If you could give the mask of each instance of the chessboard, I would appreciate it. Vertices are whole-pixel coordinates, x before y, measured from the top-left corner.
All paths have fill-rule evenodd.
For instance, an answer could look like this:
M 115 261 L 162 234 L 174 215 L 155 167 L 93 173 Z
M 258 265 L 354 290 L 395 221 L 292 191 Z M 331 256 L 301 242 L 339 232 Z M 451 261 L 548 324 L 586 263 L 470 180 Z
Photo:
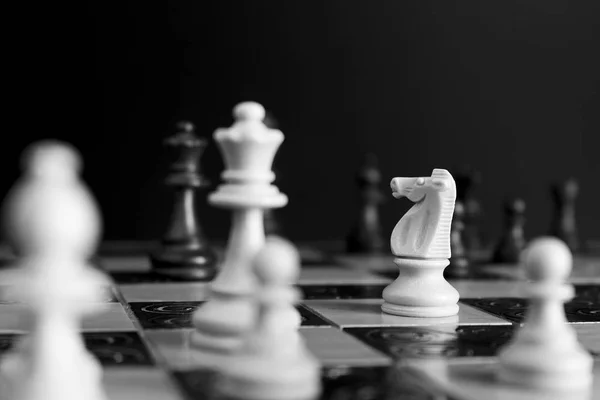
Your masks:
M 528 305 L 520 290 L 526 283 L 520 278 L 515 265 L 482 265 L 477 270 L 486 272 L 450 282 L 460 293 L 458 317 L 421 319 L 390 315 L 381 312 L 381 292 L 398 274 L 391 256 L 353 256 L 322 251 L 315 245 L 299 245 L 304 262 L 298 283 L 304 298 L 298 306 L 302 319 L 301 333 L 309 349 L 322 363 L 323 399 L 424 399 L 431 400 L 530 399 L 555 398 L 501 383 L 494 378 L 497 367 L 497 350 L 508 342 L 523 319 Z M 149 243 L 135 242 L 105 243 L 97 260 L 98 267 L 108 272 L 112 278 L 100 315 L 84 319 L 82 331 L 86 346 L 102 362 L 106 391 L 111 400 L 156 400 L 217 399 L 214 387 L 218 373 L 198 363 L 188 345 L 192 312 L 209 300 L 207 282 L 177 280 L 152 273 L 148 253 Z M 566 315 L 580 342 L 595 359 L 592 399 L 600 399 L 600 256 L 576 256 L 571 279 L 576 291 L 576 297 L 565 304 Z M 0 269 L 0 352 L 5 353 L 20 335 L 28 332 L 28 321 L 23 318 L 23 305 L 10 301 L 12 269 Z

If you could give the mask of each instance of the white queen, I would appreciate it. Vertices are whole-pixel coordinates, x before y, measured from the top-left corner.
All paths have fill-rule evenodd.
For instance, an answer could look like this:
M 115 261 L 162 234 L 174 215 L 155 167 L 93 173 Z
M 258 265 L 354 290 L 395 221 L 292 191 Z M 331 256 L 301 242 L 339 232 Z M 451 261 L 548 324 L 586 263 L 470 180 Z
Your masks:
M 209 201 L 213 206 L 232 209 L 232 224 L 226 250 L 219 274 L 210 285 L 210 300 L 195 313 L 192 320 L 195 328 L 190 337 L 190 346 L 205 353 L 229 353 L 238 347 L 242 338 L 255 321 L 255 305 L 248 299 L 255 295 L 258 283 L 252 268 L 252 262 L 265 243 L 264 210 L 286 206 L 288 199 L 272 183 L 276 177 L 271 168 L 276 153 L 284 139 L 283 133 L 275 129 L 269 129 L 263 122 L 266 112 L 260 104 L 253 102 L 246 102 L 236 105 L 233 114 L 236 122 L 229 128 L 216 129 L 214 136 L 223 156 L 226 168 L 222 175 L 224 182 L 216 191 L 209 196 Z M 199 359 L 209 360 L 206 356 Z

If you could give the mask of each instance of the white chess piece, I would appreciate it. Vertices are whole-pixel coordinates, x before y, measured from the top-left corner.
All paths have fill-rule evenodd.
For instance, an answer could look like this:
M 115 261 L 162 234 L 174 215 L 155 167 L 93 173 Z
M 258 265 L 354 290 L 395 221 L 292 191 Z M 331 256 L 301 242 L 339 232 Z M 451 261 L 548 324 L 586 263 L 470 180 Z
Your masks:
M 456 187 L 452 175 L 445 169 L 434 169 L 431 177 L 395 178 L 390 182 L 394 198 L 406 197 L 416 203 L 398 222 L 391 235 L 391 248 L 395 256 L 394 263 L 398 265 L 400 272 L 398 278 L 384 289 L 382 311 L 395 315 L 414 317 L 449 317 L 458 314 L 459 293 L 444 279 L 443 272 L 450 261 L 450 232 L 456 197 Z
M 565 392 L 572 393 L 589 390 L 592 380 L 592 357 L 578 342 L 575 331 L 567 322 L 562 304 L 574 296 L 573 286 L 565 283 L 572 268 L 572 255 L 565 243 L 556 238 L 544 237 L 533 240 L 523 254 L 523 260 L 527 276 L 532 282 L 526 290 L 530 303 L 523 326 L 517 331 L 513 340 L 499 352 L 499 378 L 507 383 L 553 392 Z
M 228 397 L 249 400 L 307 400 L 316 398 L 321 391 L 320 380 L 320 366 L 317 360 L 307 349 L 299 332 L 300 316 L 294 305 L 300 298 L 299 291 L 292 286 L 298 278 L 300 266 L 299 255 L 292 244 L 281 238 L 269 237 L 264 247 L 256 257 L 254 266 L 257 276 L 261 283 L 260 291 L 256 295 L 259 306 L 259 314 L 254 328 L 244 340 L 241 348 L 233 354 L 224 371 L 224 377 L 220 386 L 220 392 Z
M 88 191 L 79 179 L 80 158 L 73 148 L 57 142 L 41 142 L 29 148 L 24 155 L 25 173 L 8 195 L 4 204 L 4 220 L 8 238 L 19 255 L 20 275 L 17 279 L 15 292 L 30 309 L 32 323 L 30 332 L 3 359 L 0 365 L 0 400 L 106 400 L 101 382 L 102 370 L 97 360 L 87 352 L 80 334 L 80 321 L 83 315 L 91 314 L 100 307 L 104 288 L 108 281 L 103 275 L 87 266 L 88 259 L 95 252 L 100 230 L 100 220 L 96 205 Z
M 263 209 L 282 207 L 287 203 L 287 197 L 271 184 L 276 177 L 270 168 L 276 153 L 284 138 L 283 133 L 275 129 L 269 129 L 263 122 L 266 112 L 260 104 L 252 102 L 239 103 L 234 110 L 235 124 L 230 128 L 224 128 L 216 130 L 214 137 L 220 148 L 227 167 L 222 176 L 225 181 L 216 191 L 209 196 L 209 202 L 216 206 L 232 209 L 232 225 L 223 262 L 218 275 L 210 285 L 210 299 L 194 313 L 192 320 L 195 329 L 190 336 L 190 348 L 204 352 L 226 354 L 238 346 L 241 338 L 251 326 L 255 316 L 254 306 L 249 299 L 254 293 L 257 284 L 252 268 L 252 261 L 265 242 L 265 234 L 263 222 Z

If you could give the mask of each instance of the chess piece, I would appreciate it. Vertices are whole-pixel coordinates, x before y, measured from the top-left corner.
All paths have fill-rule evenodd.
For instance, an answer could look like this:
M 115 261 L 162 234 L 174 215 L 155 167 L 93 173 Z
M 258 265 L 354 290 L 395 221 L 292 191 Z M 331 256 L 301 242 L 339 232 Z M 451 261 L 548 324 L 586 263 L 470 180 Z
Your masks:
M 174 188 L 174 205 L 167 230 L 158 249 L 151 254 L 151 259 L 154 271 L 159 274 L 185 279 L 200 280 L 211 280 L 216 274 L 216 254 L 207 241 L 197 220 L 195 209 L 195 198 L 196 190 L 207 186 L 209 182 L 201 175 L 199 164 L 200 158 L 207 144 L 206 140 L 197 137 L 194 131 L 194 126 L 189 122 L 184 121 L 178 124 L 178 132 L 165 140 L 165 146 L 175 154 L 165 184 Z
M 469 272 L 469 268 L 470 264 L 464 244 L 465 214 L 465 209 L 462 203 L 458 199 L 455 203 L 454 213 L 451 225 L 450 241 L 451 253 L 450 263 L 449 264 L 444 271 L 444 276 L 447 278 L 463 278 L 467 276 Z
M 574 296 L 573 286 L 565 282 L 572 268 L 572 255 L 565 243 L 555 238 L 545 237 L 533 240 L 524 253 L 524 264 L 526 275 L 532 282 L 526 292 L 530 302 L 523 325 L 518 330 L 511 342 L 501 349 L 498 356 L 500 365 L 499 376 L 501 380 L 509 383 L 547 391 L 552 393 L 563 392 L 573 394 L 580 390 L 588 390 L 592 381 L 592 357 L 578 342 L 576 333 L 566 320 L 563 304 Z
M 316 358 L 308 351 L 298 330 L 301 320 L 298 312 L 294 305 L 299 301 L 300 293 L 294 286 L 298 278 L 300 267 L 300 259 L 296 249 L 288 241 L 275 237 L 269 237 L 254 261 L 254 269 L 260 283 L 260 289 L 256 295 L 259 309 L 257 322 L 237 352 L 233 355 L 224 372 L 224 378 L 221 383 L 220 392 L 230 398 L 237 398 L 245 400 L 314 400 L 320 393 L 320 366 Z
M 558 238 L 564 241 L 569 247 L 572 252 L 576 252 L 580 249 L 576 223 L 575 207 L 575 203 L 579 193 L 579 186 L 576 180 L 572 178 L 563 182 L 552 185 L 551 190 L 554 206 L 554 214 L 550 230 L 550 235 Z
M 382 251 L 384 247 L 384 242 L 381 230 L 378 207 L 383 200 L 383 196 L 379 188 L 379 184 L 381 180 L 381 174 L 377 167 L 377 159 L 374 154 L 370 153 L 365 156 L 363 165 L 356 177 L 357 185 L 360 192 L 361 200 L 360 211 L 359 216 L 353 228 L 347 238 L 347 252 L 352 253 L 376 253 Z
M 69 145 L 47 141 L 32 145 L 24 154 L 25 172 L 8 194 L 3 207 L 4 223 L 8 239 L 18 251 L 18 271 L 12 299 L 27 305 L 28 319 L 32 321 L 30 330 L 2 360 L 0 367 L 0 400 L 59 400 L 72 399 L 107 400 L 102 385 L 102 369 L 98 361 L 86 349 L 79 331 L 82 317 L 96 313 L 102 307 L 103 289 L 109 285 L 108 278 L 87 263 L 95 251 L 100 234 L 100 220 L 95 202 L 78 176 L 81 163 L 80 157 Z
M 282 225 L 278 213 L 278 209 L 267 208 L 263 210 L 265 235 L 275 235 L 282 236 L 283 232 Z M 266 127 L 270 129 L 279 129 L 279 124 L 276 118 L 269 111 L 265 111 L 265 117 L 263 122 Z M 275 168 L 272 169 L 276 177 L 281 178 L 281 173 Z
M 265 235 L 263 221 L 263 209 L 282 207 L 287 203 L 287 197 L 271 184 L 275 178 L 271 166 L 276 152 L 284 139 L 283 133 L 278 130 L 269 129 L 262 123 L 266 112 L 259 103 L 247 102 L 236 106 L 234 110 L 235 123 L 230 129 L 218 129 L 214 135 L 225 159 L 226 169 L 222 174 L 225 183 L 209 196 L 209 202 L 216 206 L 232 209 L 232 225 L 223 262 L 218 275 L 210 285 L 210 299 L 193 314 L 192 322 L 195 328 L 190 337 L 190 348 L 205 352 L 227 354 L 238 346 L 241 338 L 250 327 L 254 319 L 254 306 L 249 299 L 254 295 L 257 283 L 252 268 L 253 259 L 265 243 Z
M 444 278 L 443 273 L 451 257 L 450 234 L 456 196 L 456 186 L 451 174 L 445 169 L 434 169 L 431 177 L 395 178 L 390 182 L 394 198 L 406 197 L 415 204 L 398 222 L 391 235 L 391 248 L 395 257 L 394 262 L 399 268 L 400 272 L 398 278 L 384 289 L 382 310 L 390 314 L 415 317 L 446 317 L 458 314 L 459 293 Z
M 272 208 L 263 209 L 263 218 L 265 234 L 267 236 L 271 235 L 275 235 L 283 237 L 283 227 L 281 222 L 280 213 L 279 214 L 280 209 Z M 278 178 L 280 174 L 274 167 L 273 171 Z
M 475 190 L 481 183 L 481 173 L 469 167 L 464 167 L 462 171 L 455 176 L 455 180 L 457 189 L 457 201 L 463 205 L 464 211 L 464 215 L 463 219 L 464 223 L 463 234 L 463 241 L 466 253 L 472 253 L 482 249 L 482 244 L 481 231 L 479 227 L 480 222 L 483 212 L 480 202 L 473 194 Z
M 526 244 L 524 233 L 525 217 L 526 203 L 521 199 L 517 198 L 506 202 L 504 206 L 504 224 L 503 233 L 493 253 L 492 262 L 497 263 L 517 264 L 520 260 L 520 256 Z
M 264 212 L 264 227 L 266 235 L 278 235 L 282 233 L 281 226 L 277 215 L 275 215 L 275 210 L 271 209 L 265 209 Z

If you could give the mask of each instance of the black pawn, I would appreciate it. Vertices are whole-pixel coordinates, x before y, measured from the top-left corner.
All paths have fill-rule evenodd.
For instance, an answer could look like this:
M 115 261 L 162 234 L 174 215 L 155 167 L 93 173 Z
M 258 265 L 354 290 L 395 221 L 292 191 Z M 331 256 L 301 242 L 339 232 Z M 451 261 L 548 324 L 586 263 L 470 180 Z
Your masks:
M 189 122 L 180 122 L 177 126 L 178 132 L 164 141 L 165 145 L 174 158 L 164 184 L 173 188 L 174 194 L 174 203 L 167 230 L 163 237 L 159 248 L 151 256 L 153 270 L 157 273 L 183 279 L 196 280 L 211 280 L 216 275 L 216 254 L 207 241 L 197 220 L 195 209 L 195 196 L 197 189 L 208 186 L 208 182 L 201 174 L 199 165 L 200 159 L 207 145 L 207 141 L 196 136 L 193 124 Z
M 525 247 L 526 243 L 524 232 L 526 204 L 524 200 L 517 198 L 506 202 L 504 206 L 504 226 L 502 235 L 495 249 L 492 259 L 493 263 L 505 263 L 512 264 L 519 263 L 521 253 Z
M 451 227 L 450 241 L 451 251 L 451 256 L 449 264 L 444 271 L 444 276 L 448 278 L 459 278 L 468 276 L 470 262 L 469 261 L 464 243 L 465 221 L 465 208 L 462 202 L 456 201 Z
M 366 154 L 363 165 L 356 175 L 356 181 L 360 194 L 360 208 L 359 215 L 355 224 L 348 236 L 346 241 L 348 253 L 374 253 L 381 252 L 384 248 L 384 243 L 381 226 L 379 218 L 379 206 L 383 201 L 384 197 L 379 187 L 381 177 L 376 156 L 372 154 Z
M 572 252 L 576 252 L 580 248 L 576 224 L 575 209 L 575 203 L 579 193 L 579 185 L 575 179 L 569 179 L 564 182 L 552 185 L 551 190 L 554 206 L 554 213 L 549 234 L 558 238 L 564 241 Z

